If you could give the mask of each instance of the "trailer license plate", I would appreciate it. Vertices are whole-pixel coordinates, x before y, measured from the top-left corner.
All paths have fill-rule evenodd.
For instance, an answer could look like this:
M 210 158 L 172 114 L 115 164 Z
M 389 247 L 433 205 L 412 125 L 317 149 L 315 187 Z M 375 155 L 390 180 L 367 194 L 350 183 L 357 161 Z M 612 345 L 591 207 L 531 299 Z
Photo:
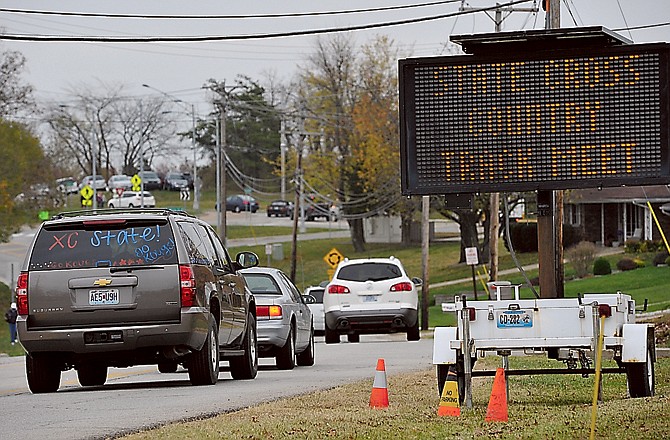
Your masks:
M 528 327 L 532 327 L 532 318 L 531 314 L 527 311 L 523 310 L 507 310 L 509 311 L 499 312 L 497 316 L 497 328 L 511 328 Z
M 115 305 L 119 304 L 119 289 L 96 289 L 89 291 L 89 305 Z

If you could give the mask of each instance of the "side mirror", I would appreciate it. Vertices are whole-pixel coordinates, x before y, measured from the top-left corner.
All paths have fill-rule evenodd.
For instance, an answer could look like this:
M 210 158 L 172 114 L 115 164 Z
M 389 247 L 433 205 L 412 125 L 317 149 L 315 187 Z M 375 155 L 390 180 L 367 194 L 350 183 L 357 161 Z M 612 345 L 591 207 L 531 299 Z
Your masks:
M 315 304 L 316 302 L 316 298 L 313 296 L 308 294 L 306 295 L 301 295 L 302 298 L 305 304 Z
M 411 279 L 414 285 L 415 284 L 417 286 L 421 286 L 423 283 L 422 279 L 417 277 L 414 277 Z
M 236 259 L 237 264 L 242 268 L 248 268 L 258 266 L 259 262 L 259 258 L 256 254 L 252 252 L 245 251 L 237 254 Z

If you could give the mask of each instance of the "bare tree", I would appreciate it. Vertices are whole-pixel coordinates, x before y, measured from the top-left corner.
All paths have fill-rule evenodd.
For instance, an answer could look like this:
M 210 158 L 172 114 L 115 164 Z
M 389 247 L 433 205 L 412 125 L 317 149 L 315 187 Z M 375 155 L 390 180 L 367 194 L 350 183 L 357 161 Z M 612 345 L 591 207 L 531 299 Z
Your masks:
M 62 155 L 62 160 L 72 162 L 83 174 L 91 174 L 94 160 L 100 173 L 108 176 L 118 172 L 133 173 L 138 170 L 142 159 L 149 167 L 154 157 L 169 153 L 164 150 L 170 138 L 174 136 L 174 126 L 166 118 L 168 104 L 161 100 L 144 100 L 130 99 L 122 95 L 122 86 L 105 87 L 105 94 L 97 94 L 87 87 L 80 87 L 80 92 L 73 92 L 75 99 L 71 104 L 52 106 L 48 111 L 47 121 L 51 130 L 51 144 L 50 149 Z M 120 163 L 120 167 L 116 167 L 113 163 Z
M 21 77 L 25 69 L 26 59 L 20 52 L 12 51 L 5 51 L 0 53 L 0 118 L 33 108 L 34 104 L 32 97 L 33 87 L 24 83 Z

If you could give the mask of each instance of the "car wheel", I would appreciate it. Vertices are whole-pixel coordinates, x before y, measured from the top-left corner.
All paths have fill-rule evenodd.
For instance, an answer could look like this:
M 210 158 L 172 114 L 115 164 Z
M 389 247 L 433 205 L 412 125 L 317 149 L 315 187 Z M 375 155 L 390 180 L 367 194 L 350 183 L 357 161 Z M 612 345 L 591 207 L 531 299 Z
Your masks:
M 241 210 L 239 206 L 235 206 L 234 208 L 234 212 L 237 213 L 239 213 Z
M 56 362 L 50 356 L 41 354 L 26 355 L 26 371 L 27 381 L 31 392 L 35 394 L 55 392 L 59 388 L 61 375 L 60 365 Z
M 113 208 L 111 209 L 115 208 L 114 204 L 111 204 L 110 202 L 109 207 L 109 208 Z
M 244 354 L 245 355 L 231 358 L 229 362 L 230 366 L 230 371 L 233 379 L 239 380 L 244 379 L 252 379 L 256 377 L 258 369 L 258 359 L 257 344 L 256 321 L 253 315 L 249 313 L 247 324 L 247 331 L 243 342 Z
M 188 364 L 188 372 L 190 381 L 194 385 L 212 385 L 216 383 L 218 379 L 219 369 L 219 360 L 218 333 L 214 318 L 210 314 L 208 334 L 202 348 L 192 354 Z
M 326 344 L 340 343 L 340 335 L 336 331 L 330 330 L 326 325 L 325 332 L 325 340 Z
M 98 386 L 102 385 L 106 382 L 107 374 L 108 369 L 106 365 L 92 364 L 84 364 L 79 366 L 77 370 L 77 375 L 79 382 L 82 386 Z
M 289 370 L 295 368 L 295 341 L 293 327 L 291 327 L 286 342 L 283 347 L 280 348 L 276 357 L 276 365 L 278 369 L 285 370 Z
M 315 357 L 314 352 L 315 354 L 314 339 L 314 332 L 313 327 L 310 330 L 310 338 L 307 346 L 304 351 L 297 355 L 297 366 L 310 366 L 314 365 Z
M 348 334 L 347 337 L 348 342 L 352 343 L 356 343 L 360 342 L 360 335 L 356 333 L 352 333 L 354 334 Z
M 176 361 L 172 360 L 165 360 L 158 362 L 157 366 L 160 373 L 174 373 L 176 372 L 178 368 L 178 364 Z
M 418 320 L 417 320 L 415 324 L 407 329 L 407 340 L 410 341 L 416 341 L 420 340 L 420 332 Z
M 127 206 L 130 208 L 134 208 L 134 206 L 132 203 Z

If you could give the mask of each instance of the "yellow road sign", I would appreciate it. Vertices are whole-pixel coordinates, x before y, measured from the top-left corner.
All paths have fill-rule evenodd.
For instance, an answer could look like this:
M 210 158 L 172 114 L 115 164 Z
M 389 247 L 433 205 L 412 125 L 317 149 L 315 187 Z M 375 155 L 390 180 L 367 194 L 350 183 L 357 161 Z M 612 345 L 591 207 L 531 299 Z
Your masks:
M 131 178 L 131 182 L 134 187 L 139 187 L 141 184 L 142 179 L 141 178 L 138 174 L 136 174 Z
M 341 261 L 345 258 L 344 257 L 336 248 L 332 248 L 324 257 L 324 261 L 333 269 L 335 269 L 339 263 Z
M 93 196 L 94 192 L 92 188 L 88 185 L 85 185 L 80 191 L 80 193 L 84 200 L 90 200 Z

